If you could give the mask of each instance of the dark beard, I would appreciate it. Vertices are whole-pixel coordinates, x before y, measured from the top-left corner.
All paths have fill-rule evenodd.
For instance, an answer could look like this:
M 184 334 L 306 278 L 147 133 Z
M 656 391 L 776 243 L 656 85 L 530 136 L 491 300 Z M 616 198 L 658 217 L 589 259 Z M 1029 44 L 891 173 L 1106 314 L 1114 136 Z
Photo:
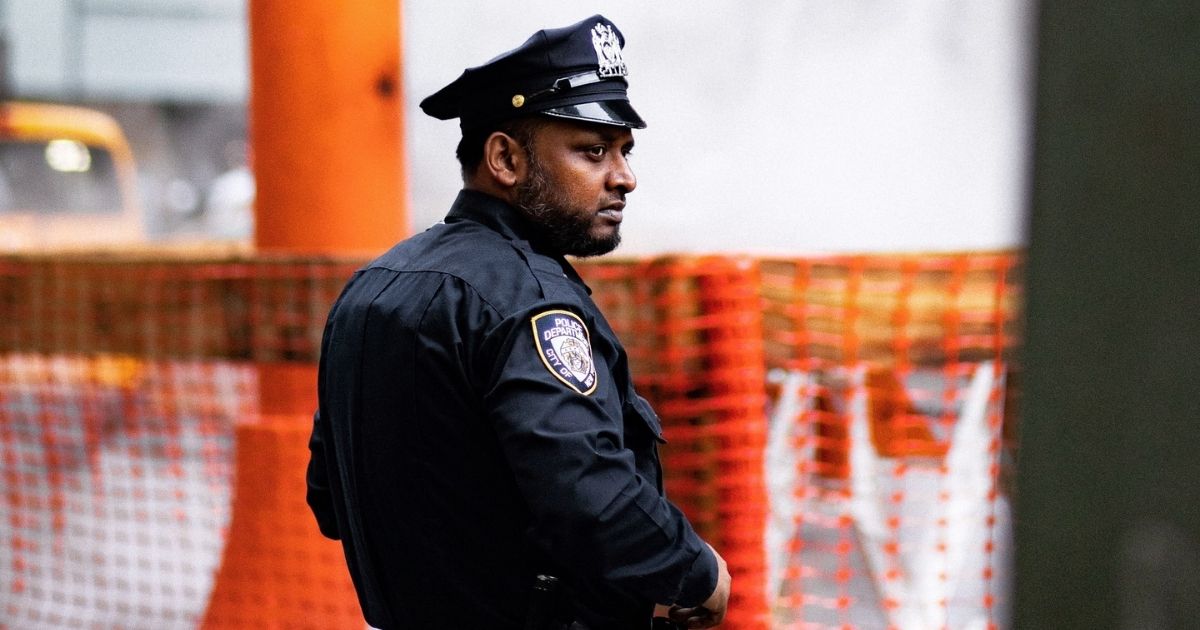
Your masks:
M 538 232 L 540 243 L 557 253 L 579 257 L 586 257 L 602 255 L 613 251 L 620 243 L 619 229 L 614 231 L 611 236 L 598 238 L 591 235 L 593 216 L 586 212 L 572 212 L 569 202 L 558 192 L 561 188 L 551 179 L 529 150 L 530 162 L 529 176 L 516 187 L 516 206 L 523 216 L 530 221 Z

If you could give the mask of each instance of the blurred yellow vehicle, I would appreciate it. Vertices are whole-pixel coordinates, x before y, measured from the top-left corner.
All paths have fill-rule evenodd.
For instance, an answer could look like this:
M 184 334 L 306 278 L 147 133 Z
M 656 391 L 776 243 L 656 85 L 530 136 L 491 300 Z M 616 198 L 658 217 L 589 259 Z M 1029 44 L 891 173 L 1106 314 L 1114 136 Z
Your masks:
M 0 251 L 23 251 L 137 243 L 144 240 L 143 220 L 136 188 L 136 166 L 126 138 L 118 123 L 109 115 L 86 108 L 38 103 L 0 102 Z

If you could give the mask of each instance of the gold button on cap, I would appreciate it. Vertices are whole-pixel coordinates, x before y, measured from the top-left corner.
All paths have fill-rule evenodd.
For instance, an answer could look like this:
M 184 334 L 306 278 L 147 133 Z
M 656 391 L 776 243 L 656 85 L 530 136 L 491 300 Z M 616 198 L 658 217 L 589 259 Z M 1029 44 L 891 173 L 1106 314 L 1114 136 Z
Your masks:
M 519 108 L 523 106 L 525 102 L 525 98 L 522 94 L 518 94 L 513 96 L 511 100 L 513 107 Z

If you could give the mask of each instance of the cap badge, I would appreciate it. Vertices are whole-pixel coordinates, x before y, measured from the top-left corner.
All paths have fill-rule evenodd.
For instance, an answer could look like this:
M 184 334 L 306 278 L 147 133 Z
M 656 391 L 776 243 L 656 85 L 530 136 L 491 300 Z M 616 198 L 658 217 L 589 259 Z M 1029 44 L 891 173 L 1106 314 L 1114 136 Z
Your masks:
M 511 102 L 513 107 L 518 108 L 522 107 L 524 104 L 526 99 L 524 95 L 517 94 L 512 97 Z
M 591 31 L 592 40 L 597 56 L 599 68 L 598 73 L 600 77 L 606 78 L 610 77 L 627 76 L 627 69 L 621 54 L 620 42 L 611 24 L 597 23 Z

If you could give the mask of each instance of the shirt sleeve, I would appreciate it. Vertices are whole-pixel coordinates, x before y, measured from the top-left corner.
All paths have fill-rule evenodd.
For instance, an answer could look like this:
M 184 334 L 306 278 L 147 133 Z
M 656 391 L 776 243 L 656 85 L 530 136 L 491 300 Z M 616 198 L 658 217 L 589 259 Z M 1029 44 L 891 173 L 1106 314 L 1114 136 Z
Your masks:
M 573 312 L 577 321 L 584 321 L 570 305 L 542 305 L 508 318 L 490 334 L 495 352 L 484 401 L 519 488 L 532 513 L 532 536 L 547 554 L 585 579 L 596 580 L 657 603 L 693 606 L 703 602 L 714 590 L 717 579 L 716 559 L 679 510 L 658 492 L 654 481 L 637 474 L 634 453 L 626 446 L 621 398 L 604 355 L 591 352 L 596 381 L 594 389 L 587 387 L 586 371 L 576 383 L 568 374 L 555 374 L 555 358 L 545 338 L 539 343 L 538 318 L 556 309 Z M 556 335 L 555 329 L 542 328 L 545 337 Z
M 332 494 L 329 486 L 327 465 L 321 417 L 319 411 L 314 413 L 313 428 L 309 443 L 310 457 L 306 472 L 306 500 L 316 519 L 322 535 L 335 540 L 341 539 L 337 523 Z

